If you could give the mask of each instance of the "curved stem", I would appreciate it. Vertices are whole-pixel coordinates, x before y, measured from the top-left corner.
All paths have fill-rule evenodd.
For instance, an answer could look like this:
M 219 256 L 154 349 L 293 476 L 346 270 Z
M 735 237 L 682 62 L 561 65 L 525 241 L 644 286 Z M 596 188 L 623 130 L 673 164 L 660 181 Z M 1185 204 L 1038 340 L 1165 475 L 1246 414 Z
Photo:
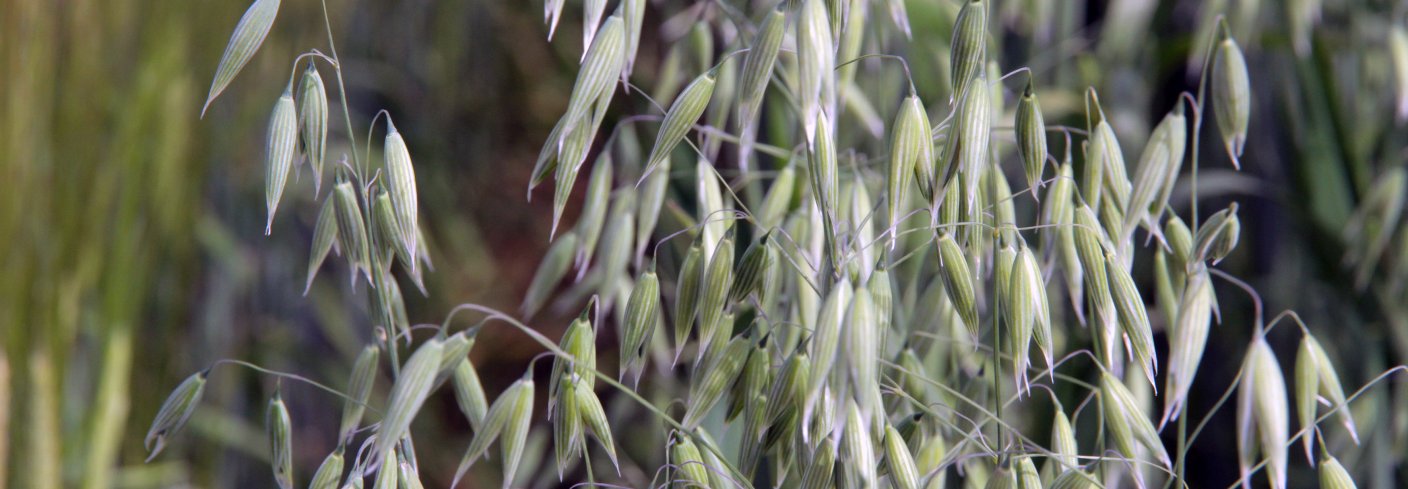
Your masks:
M 341 398 L 347 401 L 361 406 L 378 414 L 382 414 L 380 410 L 376 409 L 361 401 L 357 400 L 338 390 L 318 382 L 296 374 L 273 370 L 246 361 L 235 359 L 221 359 L 212 363 L 209 368 L 212 369 L 218 366 L 229 364 L 244 367 L 265 374 L 274 376 L 283 379 L 289 379 L 307 384 Z

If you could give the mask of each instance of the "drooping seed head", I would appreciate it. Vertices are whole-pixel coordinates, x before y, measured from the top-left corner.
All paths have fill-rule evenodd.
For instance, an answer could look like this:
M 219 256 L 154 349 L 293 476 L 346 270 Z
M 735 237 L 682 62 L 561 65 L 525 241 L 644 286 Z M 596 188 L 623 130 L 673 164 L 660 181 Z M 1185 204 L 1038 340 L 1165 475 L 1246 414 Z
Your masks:
M 367 233 L 356 191 L 350 182 L 341 182 L 334 187 L 334 197 L 336 201 L 338 238 L 338 242 L 346 252 L 352 273 L 351 278 L 355 284 L 356 272 L 361 269 L 370 281 L 370 263 Z
M 1109 373 L 1104 371 L 1100 384 L 1100 395 L 1105 418 L 1105 424 L 1121 454 L 1130 458 L 1137 457 L 1136 442 L 1151 453 L 1166 467 L 1172 467 L 1172 463 L 1155 429 L 1123 382 Z
M 901 103 L 892 128 L 889 153 L 890 163 L 888 175 L 888 191 L 886 197 L 889 209 L 889 220 L 891 228 L 889 241 L 892 249 L 896 242 L 897 225 L 900 221 L 908 201 L 907 196 L 912 181 L 917 174 L 922 186 L 927 185 L 932 186 L 934 178 L 933 146 L 930 135 L 927 114 L 917 94 L 912 94 Z
M 274 396 L 270 400 L 266 409 L 266 429 L 270 445 L 270 459 L 275 481 L 281 489 L 293 489 L 291 423 L 287 407 L 282 398 L 280 392 L 276 391 Z
M 1039 102 L 1034 91 L 1032 81 L 1029 79 L 1017 106 L 1014 122 L 1017 135 L 1017 149 L 1023 164 L 1024 172 L 1029 188 L 1036 188 L 1040 183 L 1042 172 L 1048 155 L 1045 123 Z
M 353 365 L 350 378 L 346 392 L 350 398 L 344 405 L 339 432 L 339 443 L 346 443 L 352 436 L 359 426 L 376 379 L 377 367 L 380 356 L 380 348 L 374 345 L 368 345 L 359 353 Z
M 636 282 L 626 306 L 625 322 L 622 326 L 621 339 L 621 363 L 620 370 L 623 376 L 639 364 L 643 366 L 647 346 L 650 342 L 659 319 L 660 305 L 659 281 L 653 269 L 647 269 Z
M 854 400 L 846 400 L 845 425 L 842 431 L 838 461 L 842 467 L 843 480 L 846 487 L 878 487 L 877 461 L 872 436 L 868 429 L 870 425 L 862 414 L 861 409 Z
M 708 106 L 713 94 L 716 78 L 714 71 L 710 70 L 698 76 L 678 95 L 666 113 L 660 129 L 647 161 L 644 173 L 648 176 L 666 158 L 683 139 Z
M 218 64 L 214 78 L 201 112 L 202 117 L 214 99 L 221 94 L 258 49 L 267 35 L 277 15 L 281 2 L 280 0 L 255 0 L 245 12 L 236 27 Z
M 895 427 L 887 423 L 883 439 L 885 452 L 884 457 L 885 466 L 888 471 L 891 482 L 897 489 L 920 489 L 920 476 L 914 459 L 904 439 Z
M 315 223 L 309 259 L 308 270 L 304 293 L 306 296 L 319 269 L 329 253 L 337 246 L 337 238 L 338 230 L 337 225 L 336 202 L 332 196 L 325 199 Z
M 747 131 L 762 104 L 763 97 L 786 32 L 786 16 L 784 11 L 776 8 L 769 12 L 758 29 L 758 33 L 749 49 L 740 75 L 739 92 L 738 125 L 741 134 Z
M 1170 329 L 1168 368 L 1166 378 L 1165 407 L 1162 424 L 1177 419 L 1182 411 L 1190 388 L 1202 358 L 1210 330 L 1212 310 L 1214 297 L 1210 277 L 1205 267 L 1199 265 L 1188 277 L 1188 281 L 1178 306 L 1177 319 Z
M 1262 337 L 1257 337 L 1253 342 L 1243 365 L 1242 379 L 1239 388 L 1237 425 L 1239 460 L 1244 481 L 1250 478 L 1250 467 L 1256 463 L 1254 456 L 1258 449 L 1264 455 L 1266 462 L 1266 473 L 1273 488 L 1280 489 L 1286 487 L 1287 453 L 1289 410 L 1283 374 L 1271 348 Z
M 1121 261 L 1112 253 L 1107 252 L 1105 268 L 1108 273 L 1109 285 L 1116 310 L 1128 344 L 1139 364 L 1149 381 L 1151 386 L 1155 385 L 1154 374 L 1157 368 L 1157 360 L 1152 329 L 1144 302 L 1129 272 Z
M 730 303 L 735 303 L 746 299 L 748 295 L 759 288 L 762 284 L 766 269 L 771 266 L 772 256 L 769 234 L 764 234 L 758 241 L 751 244 L 742 257 L 734 274 L 734 279 L 727 298 Z
M 204 370 L 188 377 L 176 387 L 160 407 L 144 439 L 144 446 L 149 453 L 148 462 L 163 450 L 169 437 L 180 431 L 198 406 L 207 378 L 208 370 Z
M 698 448 L 688 435 L 677 432 L 673 434 L 670 444 L 669 461 L 673 465 L 676 474 L 673 479 L 687 483 L 679 487 L 709 487 L 710 483 L 709 474 Z
M 798 97 L 804 133 L 810 146 L 815 144 L 815 136 L 826 124 L 819 122 L 823 115 L 834 115 L 834 81 L 835 49 L 829 17 L 825 2 L 819 1 L 806 1 L 798 10 L 795 35 L 798 67 Z
M 578 253 L 578 234 L 574 231 L 557 238 L 548 249 L 534 274 L 519 310 L 525 317 L 530 318 L 545 304 L 551 294 L 566 275 L 572 264 L 573 256 Z
M 309 485 L 309 489 L 336 489 L 340 486 L 345 463 L 343 446 L 339 445 L 336 449 L 325 458 L 315 473 Z
M 1171 264 L 1179 271 L 1187 270 L 1188 264 L 1192 259 L 1193 245 L 1193 236 L 1184 221 L 1176 215 L 1171 214 L 1165 224 L 1163 234 L 1170 250 Z
M 433 338 L 418 348 L 406 362 L 390 393 L 388 403 L 377 434 L 376 446 L 372 453 L 374 457 L 383 458 L 390 457 L 395 446 L 409 431 L 410 424 L 429 395 L 443 356 L 444 341 L 439 338 Z
M 1245 144 L 1249 123 L 1251 98 L 1248 72 L 1245 59 L 1240 48 L 1234 39 L 1227 35 L 1218 45 L 1211 79 L 1212 87 L 1212 102 L 1217 123 L 1229 155 L 1234 165 L 1239 167 L 1239 161 Z
M 618 15 L 613 15 L 601 25 L 588 48 L 581 64 L 582 68 L 578 75 L 569 98 L 568 107 L 563 119 L 565 123 L 557 141 L 549 140 L 560 152 L 564 141 L 575 129 L 587 122 L 588 113 L 592 105 L 607 93 L 614 91 L 614 83 L 622 71 L 625 63 L 625 28 L 623 19 Z
M 951 93 L 956 95 L 964 93 L 970 82 L 980 76 L 985 65 L 987 40 L 987 20 L 986 3 L 981 0 L 969 0 L 962 7 L 955 22 L 950 53 Z
M 322 178 L 323 161 L 325 156 L 329 110 L 326 88 L 315 64 L 310 63 L 301 80 L 300 85 L 298 114 L 301 121 L 301 132 L 304 149 L 313 172 L 315 194 L 319 191 Z
M 729 327 L 721 322 L 728 304 L 728 293 L 734 281 L 734 257 L 733 228 L 731 228 L 716 247 L 703 276 L 699 298 L 700 338 L 699 355 L 701 359 L 706 353 L 713 340 L 713 334 L 718 327 Z
M 465 416 L 473 430 L 477 433 L 482 429 L 488 407 L 487 399 L 476 370 L 471 362 L 467 359 L 461 359 L 454 368 L 451 381 L 458 407 Z
M 414 168 L 404 139 L 388 117 L 387 125 L 388 129 L 384 145 L 385 159 L 388 181 L 387 185 L 398 231 L 399 243 L 399 251 L 409 257 L 414 257 L 417 250 L 418 198 Z
M 1295 367 L 1295 377 L 1296 405 L 1300 426 L 1307 432 L 1302 436 L 1309 461 L 1315 463 L 1311 450 L 1318 431 L 1314 426 L 1316 415 L 1316 401 L 1322 397 L 1328 402 L 1331 409 L 1337 412 L 1345 428 L 1357 443 L 1358 437 L 1351 411 L 1345 405 L 1347 400 L 1337 372 L 1323 347 L 1314 336 L 1307 334 L 1303 338 L 1298 349 Z
M 1323 460 L 1319 467 L 1319 481 L 1321 489 L 1358 489 L 1349 473 L 1337 459 L 1327 454 L 1323 456 Z
M 703 272 L 708 263 L 708 258 L 703 255 L 698 237 L 689 248 L 682 263 L 676 287 L 676 299 L 674 320 L 675 344 L 677 349 L 682 349 L 693 327 L 698 306 L 698 301 Z
M 975 279 L 959 246 L 950 233 L 940 233 L 938 251 L 944 282 L 944 289 L 972 337 L 977 338 L 980 326 L 978 322 L 976 291 L 974 284 Z
M 296 152 L 298 132 L 296 111 L 290 85 L 277 100 L 269 120 L 266 144 L 266 158 L 265 169 L 266 183 L 265 190 L 268 215 L 265 234 L 270 234 L 274 215 L 280 201 Z

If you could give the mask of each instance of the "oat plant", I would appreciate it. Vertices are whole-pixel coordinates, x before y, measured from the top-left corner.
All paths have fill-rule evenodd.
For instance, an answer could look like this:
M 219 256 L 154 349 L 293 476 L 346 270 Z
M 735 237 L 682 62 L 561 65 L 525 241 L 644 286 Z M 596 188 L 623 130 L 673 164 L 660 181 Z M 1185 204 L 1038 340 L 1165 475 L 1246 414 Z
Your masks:
M 435 325 L 411 324 L 402 290 L 420 290 L 431 267 L 418 198 L 415 151 L 393 121 L 417 115 L 377 113 L 369 127 L 354 128 L 330 23 L 327 48 L 297 54 L 282 94 L 271 93 L 265 170 L 267 222 L 277 220 L 291 170 L 309 164 L 321 206 L 310 251 L 308 284 L 328 268 L 342 268 L 369 301 L 375 340 L 360 355 L 343 390 L 316 383 L 342 405 L 338 446 L 317 469 L 290 464 L 290 417 L 277 390 L 267 410 L 274 479 L 280 487 L 422 487 L 422 479 L 453 486 L 480 464 L 500 465 L 503 488 L 577 481 L 609 487 L 1189 487 L 1189 456 L 1215 412 L 1235 415 L 1236 485 L 1290 486 L 1292 471 L 1318 466 L 1324 487 L 1354 487 L 1354 479 L 1336 455 L 1360 435 L 1353 402 L 1403 367 L 1382 371 L 1363 384 L 1345 384 L 1324 346 L 1333 325 L 1306 325 L 1291 310 L 1265 318 L 1259 293 L 1221 265 L 1241 244 L 1244 212 L 1236 201 L 1199 214 L 1198 168 L 1235 169 L 1254 150 L 1256 92 L 1274 81 L 1251 76 L 1245 13 L 1223 18 L 1214 1 L 1191 55 L 1197 89 L 1156 101 L 1166 114 L 1154 128 L 1131 138 L 1113 98 L 1069 80 L 1051 61 L 1008 59 L 1003 26 L 1014 19 L 1040 23 L 1044 2 L 945 1 L 922 9 L 945 19 L 946 36 L 911 29 L 918 2 L 807 0 L 699 3 L 583 0 L 583 49 L 565 110 L 540 148 L 527 195 L 553 199 L 551 243 L 517 315 L 470 303 L 454 307 Z M 1349 224 L 1361 286 L 1403 277 L 1373 272 L 1390 245 L 1402 246 L 1403 167 L 1384 176 Z M 546 350 L 502 393 L 489 396 L 468 356 L 484 328 L 516 329 Z M 152 457 L 177 433 L 225 366 L 243 366 L 293 382 L 313 381 L 233 360 L 221 360 L 177 386 L 146 436 Z M 208 93 L 209 108 L 257 51 L 282 7 L 278 0 L 255 0 L 237 26 Z M 430 398 L 452 395 L 474 431 L 467 447 L 418 446 L 412 423 Z M 1249 336 L 1236 378 L 1210 410 L 1205 405 L 1210 336 Z M 581 311 L 556 342 L 524 323 L 545 307 Z M 678 39 L 658 67 L 636 63 L 655 25 Z M 544 1 L 548 37 L 571 17 L 566 0 Z M 456 469 L 421 465 L 416 454 L 463 449 Z M 343 123 L 346 155 L 328 155 L 328 129 Z M 586 196 L 577 222 L 562 220 L 579 185 Z M 1226 296 L 1248 295 L 1255 310 L 1234 314 Z M 1393 27 L 1393 57 L 1408 57 L 1401 28 Z M 1301 344 L 1294 357 L 1271 348 L 1274 341 Z M 551 433 L 551 449 L 530 440 L 536 428 Z M 1226 150 L 1203 155 L 1205 131 Z M 379 153 L 355 135 L 382 134 Z M 391 384 L 385 399 L 371 394 L 382 378 Z M 551 457 L 555 470 L 522 473 Z

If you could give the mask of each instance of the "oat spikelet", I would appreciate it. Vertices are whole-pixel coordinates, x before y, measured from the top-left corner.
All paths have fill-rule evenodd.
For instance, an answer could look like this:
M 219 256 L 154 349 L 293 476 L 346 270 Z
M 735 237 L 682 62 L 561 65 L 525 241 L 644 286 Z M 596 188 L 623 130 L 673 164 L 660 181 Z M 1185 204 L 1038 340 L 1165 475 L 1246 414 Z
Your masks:
M 236 27 L 218 65 L 214 79 L 201 112 L 202 117 L 214 99 L 220 95 L 239 72 L 252 57 L 265 39 L 277 15 L 282 0 L 255 0 L 245 12 Z
M 268 214 L 265 235 L 271 234 L 273 217 L 280 201 L 295 156 L 298 132 L 296 111 L 291 92 L 292 87 L 290 84 L 279 98 L 270 117 L 266 145 L 266 162 L 265 167 L 266 185 L 265 189 Z

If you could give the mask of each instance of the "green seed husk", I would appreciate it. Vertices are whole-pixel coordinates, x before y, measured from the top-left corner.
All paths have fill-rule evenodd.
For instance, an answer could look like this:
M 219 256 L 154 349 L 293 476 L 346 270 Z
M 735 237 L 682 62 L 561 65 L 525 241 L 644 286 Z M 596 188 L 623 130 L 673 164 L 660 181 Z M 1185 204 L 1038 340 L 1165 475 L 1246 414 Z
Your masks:
M 940 159 L 946 168 L 942 183 L 952 181 L 955 174 L 960 175 L 965 197 L 962 202 L 969 210 L 978 208 L 977 202 L 982 189 L 981 183 L 987 168 L 992 112 L 992 98 L 986 80 L 981 75 L 972 82 L 965 84 L 964 91 L 960 93 L 956 115 L 951 122 L 947 143 Z M 940 193 L 941 185 L 935 183 L 934 194 Z M 975 0 L 966 5 L 965 9 L 974 4 L 981 4 L 980 0 Z M 953 191 L 949 188 L 942 191 Z
M 1250 477 L 1250 467 L 1257 462 L 1254 455 L 1259 449 L 1266 461 L 1266 473 L 1272 488 L 1286 488 L 1289 411 L 1283 374 L 1273 352 L 1263 337 L 1258 336 L 1253 342 L 1244 362 L 1238 400 L 1237 432 L 1239 460 L 1244 480 Z
M 714 338 L 714 333 L 717 328 L 730 326 L 720 324 L 728 303 L 728 293 L 734 281 L 733 255 L 734 257 L 733 228 L 728 231 L 716 247 L 703 274 L 698 302 L 699 306 L 700 337 L 698 358 L 702 358 L 707 352 Z
M 572 391 L 577 397 L 577 408 L 587 432 L 591 433 L 596 438 L 619 472 L 619 463 L 615 449 L 612 433 L 603 407 L 597 395 L 589 388 L 581 387 Z
M 270 445 L 270 459 L 274 477 L 276 482 L 281 489 L 293 489 L 291 423 L 288 410 L 280 394 L 277 390 L 266 408 L 266 429 Z
M 637 215 L 635 255 L 638 263 L 652 239 L 667 192 L 670 176 L 671 158 L 666 158 L 661 162 L 661 166 L 657 171 L 645 179 L 641 193 Z
M 821 1 L 807 1 L 798 10 L 795 35 L 798 70 L 798 97 L 803 130 L 810 148 L 816 144 L 816 136 L 828 124 L 821 122 L 821 117 L 834 116 L 834 81 L 835 49 L 829 17 L 825 3 Z
M 535 161 L 535 165 L 532 171 L 527 196 L 531 202 L 532 190 L 542 183 L 550 175 L 555 173 L 558 162 L 559 147 L 558 143 L 563 137 L 563 128 L 567 125 L 565 116 L 554 125 L 548 136 Z
M 626 50 L 624 66 L 621 77 L 623 82 L 627 81 L 634 65 L 640 43 L 646 4 L 646 0 L 623 0 L 619 7 L 622 12 L 626 31 L 625 36 Z
M 326 149 L 326 145 L 329 110 L 326 87 L 315 65 L 310 63 L 302 78 L 300 85 L 298 114 L 301 121 L 303 142 L 304 149 L 313 172 L 315 194 L 319 192 Z
M 675 474 L 672 479 L 679 481 L 674 487 L 696 487 L 705 488 L 710 487 L 710 481 L 709 474 L 701 455 L 695 443 L 686 435 L 676 432 L 671 439 L 669 455 L 670 462 L 674 467 Z
M 913 457 L 905 440 L 894 426 L 887 423 L 883 439 L 885 454 L 884 462 L 891 482 L 896 489 L 920 489 L 920 476 Z
M 764 234 L 758 241 L 751 244 L 742 257 L 734 274 L 734 278 L 729 291 L 728 298 L 729 303 L 736 303 L 746 299 L 749 294 L 761 287 L 767 268 L 771 267 L 772 253 L 768 234 Z
M 1199 262 L 1211 260 L 1214 264 L 1226 255 L 1223 251 L 1229 251 L 1235 245 L 1239 231 L 1239 225 L 1233 223 L 1238 209 L 1238 204 L 1234 202 L 1230 206 L 1215 213 L 1206 220 L 1199 228 L 1193 240 L 1194 244 L 1191 255 L 1192 259 Z M 1230 233 L 1230 237 L 1224 236 Z
M 581 69 L 575 82 L 569 99 L 567 111 L 564 115 L 562 129 L 558 135 L 559 139 L 549 140 L 547 144 L 554 146 L 560 153 L 566 139 L 588 121 L 589 112 L 594 104 L 601 98 L 612 92 L 625 63 L 625 29 L 621 16 L 613 15 L 602 24 L 582 60 Z M 559 166 L 572 163 L 563 160 L 559 154 Z
M 563 478 L 563 472 L 568 468 L 572 461 L 581 456 L 585 445 L 584 441 L 582 421 L 580 417 L 580 399 L 576 393 L 579 388 L 576 382 L 569 378 L 562 378 L 556 392 L 557 406 L 552 415 L 552 427 L 555 457 L 560 482 Z
M 345 251 L 350 265 L 352 281 L 355 285 L 356 274 L 359 269 L 365 274 L 370 282 L 371 276 L 367 231 L 363 219 L 356 191 L 350 182 L 342 182 L 335 185 L 334 192 L 337 208 L 337 216 L 338 242 Z
M 1100 384 L 1100 393 L 1105 419 L 1105 424 L 1120 453 L 1132 458 L 1137 456 L 1136 443 L 1141 445 L 1167 467 L 1172 467 L 1172 463 L 1155 429 L 1123 382 L 1109 373 L 1104 371 Z
M 1077 254 L 1084 273 L 1086 291 L 1093 304 L 1094 318 L 1101 329 L 1099 331 L 1106 340 L 1101 352 L 1103 361 L 1111 362 L 1115 360 L 1113 352 L 1115 344 L 1113 339 L 1118 329 L 1118 320 L 1116 308 L 1109 289 L 1104 245 L 1106 238 L 1093 213 L 1088 206 L 1082 206 L 1075 210 L 1073 232 Z
M 520 310 L 524 317 L 531 318 L 546 302 L 553 291 L 566 275 L 572 264 L 573 256 L 577 254 L 578 234 L 574 231 L 565 234 L 553 242 L 539 265 L 525 294 Z
M 889 242 L 892 250 L 895 246 L 899 223 L 908 202 L 907 195 L 913 180 L 917 178 L 920 186 L 932 186 L 934 178 L 933 145 L 930 137 L 928 116 L 917 94 L 911 93 L 901 104 L 892 127 L 889 152 L 890 164 L 888 175 L 888 191 L 886 197 L 889 209 L 890 235 Z
M 465 357 L 459 361 L 454 368 L 451 381 L 455 396 L 457 405 L 468 421 L 474 431 L 479 432 L 483 425 L 488 406 L 487 399 L 474 365 Z
M 458 467 L 452 485 L 454 487 L 467 471 L 485 452 L 494 440 L 501 439 L 504 461 L 504 487 L 508 487 L 511 483 L 518 464 L 521 460 L 533 407 L 534 383 L 531 378 L 521 378 L 501 394 L 490 407 L 480 431 L 476 433 Z
M 290 84 L 276 102 L 269 121 L 266 143 L 266 160 L 265 169 L 266 183 L 265 190 L 268 215 L 265 234 L 270 235 L 272 228 L 272 221 L 280 200 L 295 157 L 298 134 L 296 111 Z
M 1050 489 L 1096 489 L 1102 486 L 1096 480 L 1094 476 L 1081 470 L 1068 470 L 1055 477 L 1047 488 Z
M 840 245 L 837 238 L 835 224 L 838 203 L 839 181 L 836 152 L 830 120 L 826 113 L 821 113 L 809 157 L 811 182 L 813 198 L 821 217 L 824 253 L 828 258 L 828 263 L 834 271 L 839 263 Z
M 1154 375 L 1157 368 L 1157 362 L 1152 329 L 1144 303 L 1130 273 L 1115 255 L 1107 252 L 1105 267 L 1107 272 L 1114 305 L 1129 346 L 1149 381 L 1151 386 L 1155 385 Z
M 755 396 L 763 395 L 770 382 L 773 368 L 770 349 L 766 345 L 767 338 L 765 337 L 760 341 L 754 343 L 740 374 L 740 377 L 732 389 L 730 406 L 726 418 L 726 422 L 732 422 L 746 410 L 760 410 L 762 405 L 750 405 L 753 401 Z
M 1040 184 L 1042 172 L 1048 155 L 1045 124 L 1040 105 L 1033 88 L 1033 82 L 1029 79 L 1017 106 L 1014 122 L 1017 135 L 1017 147 L 1029 188 L 1035 188 Z
M 621 377 L 625 377 L 626 373 L 638 367 L 643 368 L 648 345 L 659 321 L 660 309 L 660 296 L 659 281 L 652 267 L 640 275 L 626 305 L 626 313 L 621 334 L 620 367 Z
M 870 425 L 863 416 L 860 408 L 854 400 L 846 401 L 845 425 L 842 431 L 838 461 L 842 467 L 843 480 L 845 487 L 878 487 L 877 461 L 873 439 L 868 429 Z
M 1203 355 L 1211 325 L 1211 317 L 1214 297 L 1209 274 L 1201 264 L 1195 270 L 1189 273 L 1186 287 L 1178 306 L 1177 319 L 1170 329 L 1170 343 L 1165 392 L 1166 398 L 1163 424 L 1177 419 L 1183 409 L 1190 388 Z
M 951 234 L 941 231 L 938 244 L 939 259 L 944 281 L 944 289 L 948 295 L 949 301 L 953 304 L 972 338 L 978 338 L 980 324 L 978 320 L 976 295 L 973 276 L 961 249 Z
M 415 257 L 418 248 L 416 240 L 418 236 L 418 196 L 414 170 L 408 149 L 402 136 L 388 117 L 387 122 L 388 131 L 384 142 L 385 162 L 388 181 L 387 185 L 400 241 L 398 250 L 408 258 Z M 408 260 L 414 270 L 416 260 Z
M 693 377 L 694 381 L 691 385 L 689 401 L 682 423 L 686 428 L 693 429 L 723 397 L 731 389 L 748 358 L 751 347 L 750 340 L 741 336 L 730 341 L 720 355 L 711 357 L 712 361 L 703 364 Z
M 347 393 L 350 398 L 344 405 L 339 432 L 339 443 L 345 443 L 350 440 L 360 424 L 376 379 L 377 367 L 380 356 L 380 348 L 375 345 L 368 345 L 359 353 L 353 365 L 347 389 Z
M 151 460 L 163 450 L 169 437 L 180 431 L 198 406 L 207 380 L 208 370 L 204 370 L 188 377 L 179 384 L 162 404 L 144 439 L 144 445 L 149 454 L 147 461 Z
M 800 484 L 800 489 L 821 489 L 834 487 L 833 475 L 836 458 L 835 440 L 827 438 L 818 441 L 819 445 L 807 463 Z
M 216 70 L 216 73 L 201 112 L 202 117 L 214 99 L 220 95 L 256 52 L 266 37 L 277 16 L 281 0 L 255 0 L 242 16 L 233 33 Z
M 711 69 L 695 78 L 676 98 L 666 113 L 660 129 L 647 161 L 643 177 L 649 176 L 669 155 L 679 143 L 683 141 L 691 128 L 709 105 L 716 82 L 716 73 Z
M 344 448 L 340 445 L 338 448 L 328 455 L 320 465 L 312 479 L 309 485 L 309 489 L 337 489 L 340 485 L 345 464 L 344 453 Z
M 785 12 L 775 8 L 768 13 L 758 29 L 758 33 L 749 49 L 740 75 L 739 90 L 738 126 L 741 133 L 746 133 L 755 118 L 760 107 L 782 43 L 785 36 L 786 18 Z
M 306 296 L 319 269 L 329 253 L 337 246 L 337 237 L 338 231 L 336 209 L 336 201 L 330 197 L 325 199 L 315 223 L 310 253 L 308 270 L 304 293 Z
M 1327 454 L 1322 457 L 1324 461 L 1320 464 L 1318 473 L 1321 489 L 1358 489 L 1349 473 L 1337 459 Z
M 410 424 L 434 387 L 433 382 L 438 372 L 443 355 L 444 340 L 440 338 L 433 338 L 418 348 L 406 362 L 389 396 L 388 403 L 377 434 L 377 441 L 372 455 L 378 459 L 391 457 L 394 446 L 409 432 Z
M 1174 266 L 1176 270 L 1181 271 L 1187 270 L 1189 262 L 1193 259 L 1192 255 L 1193 245 L 1193 237 L 1189 229 L 1182 219 L 1175 215 L 1171 215 L 1169 219 L 1165 222 L 1163 234 L 1170 250 L 1170 264 Z
M 602 152 L 596 161 L 589 179 L 582 212 L 573 230 L 581 237 L 575 256 L 576 266 L 581 270 L 589 266 L 603 231 L 610 200 L 614 164 L 609 152 Z M 565 204 L 567 195 L 562 195 L 561 208 L 555 199 L 554 209 L 555 221 Z
M 1315 337 L 1307 334 L 1302 340 L 1298 349 L 1295 368 L 1296 382 L 1296 405 L 1301 427 L 1310 430 L 1316 417 L 1316 402 L 1319 397 L 1323 397 L 1332 409 L 1337 411 L 1342 423 L 1353 439 L 1358 440 L 1357 432 L 1351 411 L 1345 405 L 1347 401 L 1338 373 L 1325 350 Z M 1307 453 L 1307 458 L 1314 464 L 1311 450 L 1317 431 L 1312 429 L 1302 437 Z
M 1135 171 L 1129 200 L 1125 207 L 1125 219 L 1121 228 L 1122 234 L 1115 242 L 1122 244 L 1126 243 L 1134 231 L 1136 224 L 1143 223 L 1147 229 L 1157 230 L 1156 224 L 1164 206 L 1163 202 L 1156 202 L 1165 189 L 1173 186 L 1167 179 L 1176 178 L 1182 158 L 1182 142 L 1177 140 L 1185 129 L 1181 105 L 1164 117 L 1151 134 L 1139 158 Z
M 693 327 L 698 307 L 700 287 L 703 275 L 708 263 L 708 257 L 704 256 L 700 244 L 700 239 L 696 238 L 691 245 L 684 258 L 679 276 L 677 280 L 675 312 L 674 319 L 675 343 L 677 349 L 682 349 Z
M 842 330 L 853 294 L 850 282 L 844 278 L 832 287 L 821 309 L 809 342 L 810 346 L 810 373 L 806 383 L 804 406 L 811 408 L 821 393 L 823 387 L 839 355 Z
M 1245 144 L 1249 122 L 1251 97 L 1248 72 L 1245 59 L 1240 48 L 1234 39 L 1228 36 L 1219 43 L 1211 77 L 1212 101 L 1215 117 L 1229 156 L 1235 166 L 1239 166 L 1239 161 Z
M 987 30 L 987 20 L 986 3 L 981 0 L 968 0 L 960 10 L 954 28 L 950 53 L 951 93 L 956 96 L 965 93 L 970 82 L 980 77 L 986 63 Z
M 790 209 L 796 189 L 796 168 L 790 163 L 781 169 L 770 186 L 761 205 L 756 212 L 756 219 L 759 227 L 763 229 L 775 229 L 781 226 Z

